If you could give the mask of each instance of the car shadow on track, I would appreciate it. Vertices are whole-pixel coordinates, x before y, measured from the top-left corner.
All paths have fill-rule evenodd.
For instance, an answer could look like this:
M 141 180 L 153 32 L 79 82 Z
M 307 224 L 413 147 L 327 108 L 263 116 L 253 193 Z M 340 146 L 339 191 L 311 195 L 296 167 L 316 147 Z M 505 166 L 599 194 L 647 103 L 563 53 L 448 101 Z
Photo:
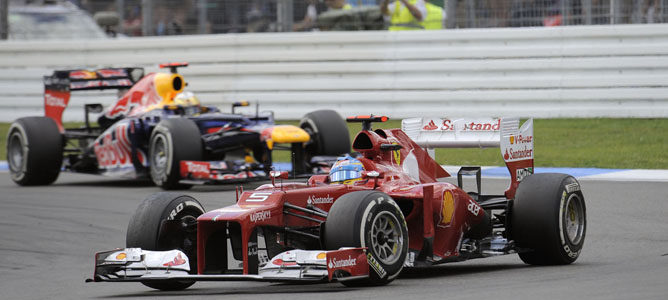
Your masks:
M 51 185 L 54 186 L 86 187 L 106 187 L 129 188 L 140 188 L 155 187 L 156 192 L 165 191 L 156 186 L 152 181 L 148 180 L 124 179 L 106 179 L 104 180 L 91 180 L 81 181 L 57 182 Z M 176 190 L 174 192 L 183 192 L 192 191 L 205 193 L 214 192 L 223 192 L 236 190 L 237 186 L 242 186 L 244 191 L 252 190 L 263 184 L 269 182 L 255 182 L 251 183 L 236 184 L 214 185 L 207 185 L 195 186 L 190 189 Z
M 116 180 L 97 180 L 91 181 L 91 180 L 76 182 L 65 182 L 61 183 L 57 182 L 51 185 L 55 186 L 68 186 L 77 187 L 75 186 L 84 187 L 123 187 L 121 188 L 148 187 L 155 186 L 152 181 L 146 180 L 140 180 L 120 179 Z
M 497 271 L 504 271 L 514 269 L 526 268 L 528 265 L 521 263 L 509 263 L 507 264 L 496 264 L 474 265 L 469 264 L 465 265 L 447 264 L 439 266 L 427 267 L 405 268 L 401 273 L 398 279 L 414 279 L 433 278 L 464 275 L 479 273 L 487 273 Z
M 164 297 L 185 296 L 189 297 L 198 296 L 226 296 L 261 295 L 294 294 L 310 294 L 337 293 L 354 291 L 359 288 L 348 288 L 342 285 L 335 283 L 324 283 L 286 284 L 278 283 L 276 284 L 267 284 L 259 286 L 232 287 L 228 284 L 221 284 L 221 287 L 205 287 L 199 288 L 195 287 L 180 291 L 165 291 L 147 290 L 146 292 L 121 294 L 95 297 L 101 299 L 132 298 L 155 297 Z
M 221 287 L 197 287 L 191 288 L 181 291 L 163 291 L 147 290 L 146 292 L 122 294 L 96 297 L 113 299 L 118 298 L 128 298 L 184 296 L 204 296 L 239 295 L 292 294 L 303 294 L 342 293 L 353 292 L 360 289 L 372 289 L 375 287 L 346 287 L 337 283 L 286 283 L 264 284 L 260 283 L 256 286 L 236 287 L 230 287 L 228 283 L 221 283 Z M 507 263 L 509 264 L 473 265 L 447 265 L 431 267 L 411 268 L 404 269 L 398 279 L 399 281 L 404 280 L 416 279 L 439 278 L 474 274 L 525 268 L 530 266 L 520 263 Z

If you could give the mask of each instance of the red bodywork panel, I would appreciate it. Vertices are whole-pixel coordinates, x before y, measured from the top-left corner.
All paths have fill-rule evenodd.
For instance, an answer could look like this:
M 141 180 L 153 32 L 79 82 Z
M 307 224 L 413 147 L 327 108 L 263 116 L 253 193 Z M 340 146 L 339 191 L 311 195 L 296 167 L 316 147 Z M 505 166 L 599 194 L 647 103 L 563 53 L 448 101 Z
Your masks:
M 360 180 L 351 185 L 337 184 L 330 184 L 327 175 L 317 175 L 310 178 L 307 183 L 266 184 L 252 191 L 244 192 L 240 197 L 237 204 L 205 213 L 198 218 L 197 240 L 198 272 L 203 274 L 206 264 L 206 245 L 212 233 L 225 227 L 228 222 L 238 223 L 241 228 L 241 241 L 243 257 L 243 274 L 251 274 L 255 271 L 248 264 L 249 243 L 252 247 L 251 235 L 258 226 L 290 227 L 306 227 L 319 225 L 319 223 L 290 215 L 284 213 L 284 204 L 288 203 L 295 206 L 304 207 L 311 205 L 323 211 L 329 211 L 333 203 L 341 196 L 349 192 L 376 189 L 389 195 L 397 202 L 404 212 L 409 232 L 409 249 L 419 251 L 423 246 L 423 239 L 433 237 L 433 253 L 441 258 L 445 258 L 458 255 L 458 246 L 464 233 L 482 220 L 484 213 L 478 204 L 465 192 L 456 186 L 445 182 L 438 182 L 436 179 L 450 175 L 400 129 L 361 131 L 353 144 L 353 149 L 364 156 L 359 159 L 363 164 L 366 171 L 376 171 L 380 173 L 379 177 Z M 324 217 L 310 215 L 297 211 L 289 212 L 325 221 Z M 402 149 L 389 150 L 387 145 L 401 145 Z
M 61 90 L 51 89 L 45 89 L 44 100 L 45 116 L 50 118 L 54 120 L 58 126 L 59 130 L 64 133 L 64 129 L 62 123 L 62 117 L 63 113 L 69 102 L 70 98 L 70 92 Z

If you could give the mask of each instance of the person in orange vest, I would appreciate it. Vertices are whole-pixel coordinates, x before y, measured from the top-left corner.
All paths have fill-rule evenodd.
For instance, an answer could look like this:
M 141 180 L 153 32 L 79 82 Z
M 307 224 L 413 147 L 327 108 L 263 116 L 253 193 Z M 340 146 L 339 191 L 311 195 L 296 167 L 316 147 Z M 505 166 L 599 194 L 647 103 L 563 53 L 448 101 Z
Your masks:
M 390 24 L 388 30 L 392 31 L 407 30 L 419 30 L 425 28 L 423 22 L 425 21 L 427 14 L 427 9 L 424 0 L 396 0 L 391 3 L 387 0 L 383 0 L 380 5 L 381 11 L 386 18 L 389 18 Z

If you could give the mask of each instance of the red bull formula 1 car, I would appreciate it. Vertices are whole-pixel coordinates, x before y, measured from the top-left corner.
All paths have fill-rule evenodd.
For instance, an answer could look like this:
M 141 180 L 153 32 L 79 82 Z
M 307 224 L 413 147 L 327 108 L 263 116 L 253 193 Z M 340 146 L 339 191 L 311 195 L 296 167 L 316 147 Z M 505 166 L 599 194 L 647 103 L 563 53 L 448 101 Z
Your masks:
M 7 140 L 7 157 L 11 178 L 20 185 L 42 185 L 54 182 L 62 170 L 127 178 L 150 178 L 159 186 L 165 189 L 186 188 L 194 184 L 223 183 L 256 179 L 266 179 L 272 167 L 272 150 L 289 149 L 293 154 L 293 175 L 302 175 L 327 170 L 336 156 L 350 151 L 350 141 L 346 123 L 336 112 L 329 110 L 315 111 L 305 115 L 299 127 L 290 125 L 275 125 L 272 111 L 247 115 L 234 113 L 235 107 L 249 105 L 246 101 L 233 104 L 232 113 L 224 113 L 211 106 L 202 106 L 192 93 L 183 91 L 187 83 L 176 69 L 188 65 L 184 63 L 160 65 L 170 69 L 172 73 L 152 73 L 145 75 L 143 68 L 114 68 L 93 70 L 62 70 L 45 77 L 45 116 L 20 118 L 11 125 Z M 69 102 L 72 91 L 115 89 L 121 95 L 115 103 L 103 111 L 101 104 L 85 104 L 85 126 L 81 128 L 63 128 L 62 115 Z M 97 119 L 99 126 L 91 126 L 88 114 L 92 113 L 103 113 Z
M 96 253 L 94 277 L 87 281 L 104 282 L 139 282 L 159 290 L 178 290 L 187 288 L 196 281 L 249 280 L 266 281 L 338 281 L 350 286 L 387 284 L 398 276 L 404 267 L 426 266 L 492 256 L 517 253 L 524 262 L 537 265 L 570 264 L 578 258 L 584 242 L 586 230 L 585 201 L 578 182 L 571 176 L 563 174 L 533 174 L 533 131 L 531 119 L 519 128 L 519 119 L 489 120 L 460 120 L 416 119 L 404 120 L 403 129 L 371 130 L 371 122 L 385 121 L 385 117 L 363 116 L 348 119 L 363 124 L 363 129 L 354 139 L 353 148 L 360 156 L 342 156 L 332 167 L 329 175 L 313 175 L 306 183 L 284 182 L 285 172 L 272 172 L 272 184 L 265 184 L 252 191 L 238 191 L 235 205 L 206 212 L 196 199 L 183 194 L 161 193 L 151 195 L 140 204 L 128 226 L 125 248 Z M 463 167 L 457 175 L 458 185 L 436 180 L 450 175 L 422 148 L 488 146 L 499 147 L 512 177 L 508 190 L 502 195 L 484 195 L 480 188 L 481 175 L 479 167 Z M 475 175 L 478 186 L 476 192 L 462 190 L 462 176 Z

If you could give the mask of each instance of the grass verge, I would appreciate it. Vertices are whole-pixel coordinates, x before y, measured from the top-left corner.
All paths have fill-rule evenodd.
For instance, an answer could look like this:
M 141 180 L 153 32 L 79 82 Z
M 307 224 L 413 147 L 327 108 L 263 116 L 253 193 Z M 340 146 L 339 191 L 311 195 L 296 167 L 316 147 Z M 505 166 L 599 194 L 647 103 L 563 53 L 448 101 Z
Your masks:
M 534 121 L 535 149 L 535 165 L 541 167 L 583 167 L 637 169 L 668 169 L 668 118 L 658 119 L 620 119 L 599 118 L 595 119 L 538 119 Z M 503 162 L 498 148 L 496 149 L 436 149 L 436 159 L 440 164 L 457 165 L 481 165 L 502 166 Z M 6 160 L 6 139 L 9 123 L 0 123 L 0 160 Z M 390 120 L 389 122 L 372 124 L 374 128 L 400 128 L 400 120 Z M 351 123 L 349 129 L 352 139 L 360 129 L 360 123 Z M 289 161 L 289 153 L 276 153 L 274 159 L 278 161 Z M 280 123 L 297 125 L 297 121 Z

